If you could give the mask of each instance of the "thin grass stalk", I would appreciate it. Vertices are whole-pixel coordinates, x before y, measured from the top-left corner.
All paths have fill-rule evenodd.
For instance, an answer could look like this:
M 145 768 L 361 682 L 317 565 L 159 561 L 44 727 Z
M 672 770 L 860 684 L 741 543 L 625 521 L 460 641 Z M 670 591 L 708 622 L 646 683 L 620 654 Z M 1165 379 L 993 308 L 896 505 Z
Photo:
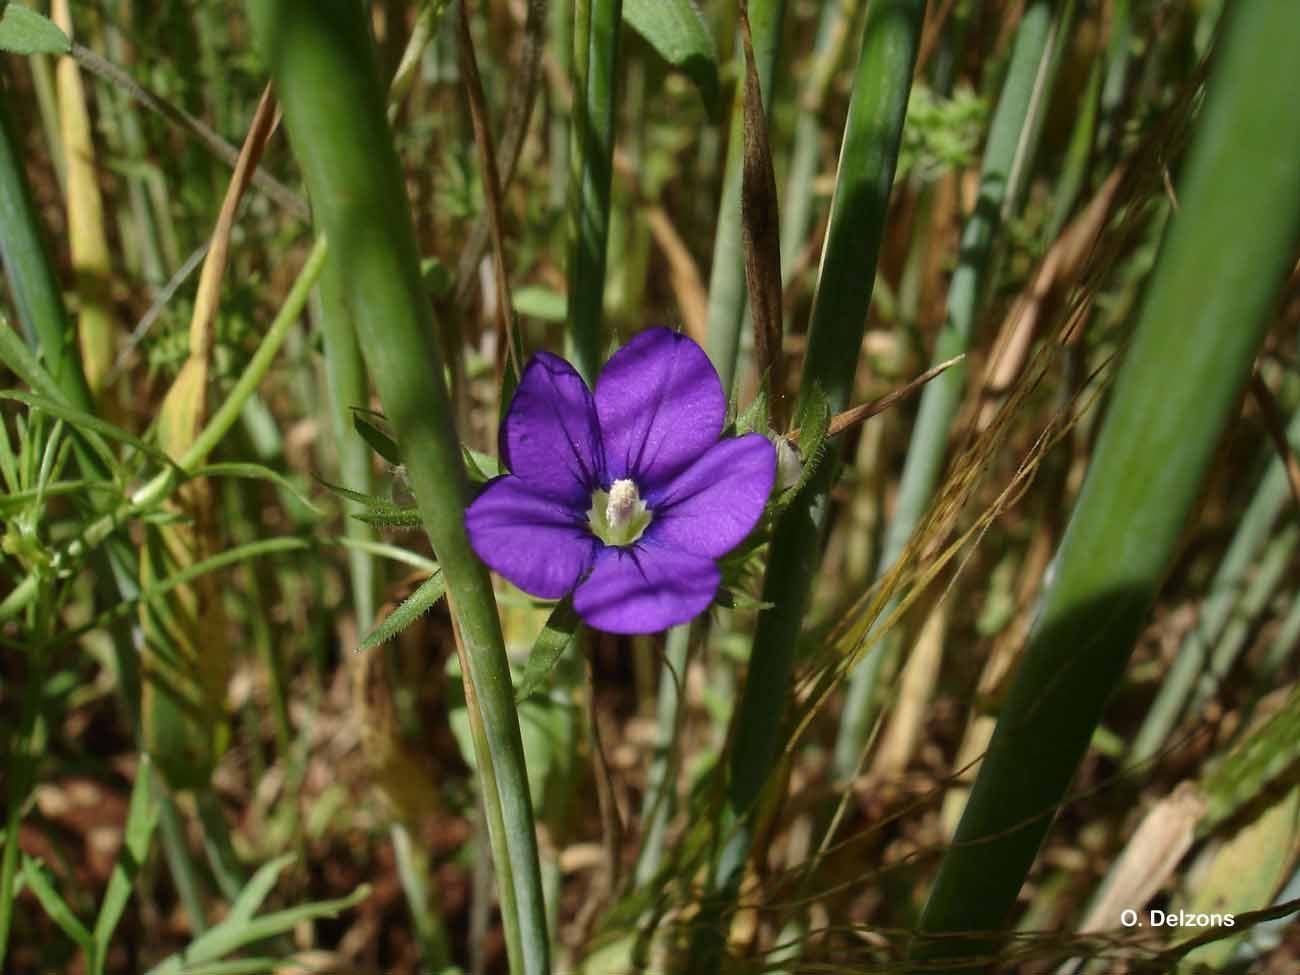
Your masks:
M 1105 703 L 1121 677 L 1227 422 L 1233 413 L 1269 323 L 1271 308 L 1300 239 L 1300 127 L 1288 88 L 1300 27 L 1290 0 L 1263 0 L 1233 8 L 1178 196 L 1181 203 L 1155 270 L 1086 480 L 1055 560 L 1054 574 L 957 832 L 942 863 L 919 926 L 927 936 L 914 947 L 915 957 L 950 963 L 934 970 L 968 970 L 975 957 L 996 949 L 996 936 L 951 937 L 956 932 L 994 932 L 1004 924 L 1038 848 L 1098 725 Z
M 732 115 L 721 194 L 714 235 L 714 249 L 708 289 L 707 351 L 720 377 L 724 393 L 730 398 L 736 381 L 738 357 L 747 303 L 741 239 L 741 191 L 744 149 L 744 85 L 738 84 Z M 786 0 L 750 0 L 748 10 L 755 61 L 764 106 L 770 117 L 772 105 L 775 68 L 779 54 Z M 741 45 L 736 44 L 736 55 L 740 77 L 744 77 L 744 57 Z
M 837 180 L 809 331 L 809 339 L 794 424 L 802 427 L 817 398 L 824 397 L 832 415 L 848 407 L 871 297 L 871 287 L 883 232 L 925 8 L 925 0 L 899 0 L 869 6 L 839 162 Z M 737 708 L 723 816 L 724 847 L 714 871 L 713 884 L 725 902 L 736 894 L 753 839 L 752 812 L 780 753 L 797 641 L 815 572 L 830 493 L 839 465 L 839 448 L 832 445 L 816 474 L 776 525 L 761 600 L 774 606 L 759 615 L 746 682 Z M 696 951 L 700 971 L 716 969 L 723 944 L 719 926 L 705 923 Z
M 247 11 L 271 66 L 293 148 L 303 170 L 319 223 L 330 237 L 341 266 L 348 268 L 344 297 L 385 412 L 394 428 L 427 533 L 444 571 L 465 654 L 464 676 L 468 706 L 482 722 L 475 750 L 484 789 L 495 867 L 502 886 L 503 919 L 514 972 L 543 973 L 549 971 L 549 947 L 536 840 L 512 682 L 489 575 L 470 547 L 463 522 L 469 491 L 435 337 L 435 323 L 421 280 L 419 259 L 401 172 L 388 124 L 364 7 L 349 0 L 283 0 L 279 3 L 249 2 Z
M 1148 762 L 1166 745 L 1170 733 L 1184 712 L 1198 680 L 1205 670 L 1212 650 L 1217 645 L 1241 598 L 1247 577 L 1256 564 L 1260 551 L 1274 534 L 1274 526 L 1290 496 L 1284 462 L 1275 456 L 1253 496 L 1216 571 L 1200 611 L 1196 626 L 1185 637 L 1132 745 L 1128 760 L 1136 765 Z M 1287 441 L 1300 449 L 1300 410 L 1296 410 L 1288 427 Z
M 568 307 L 570 352 L 576 369 L 590 385 L 594 382 L 603 354 L 600 335 L 607 262 L 617 76 L 620 53 L 622 0 L 574 0 L 571 126 L 571 163 L 568 236 Z
M 1030 0 L 1020 21 L 1009 68 L 987 139 L 976 205 L 962 232 L 959 263 L 950 284 L 945 321 L 931 357 L 936 364 L 963 353 L 969 348 L 992 270 L 994 243 L 1008 214 L 1016 212 L 1027 178 L 1041 117 L 1049 101 L 1054 40 L 1062 30 L 1060 11 L 1070 0 Z M 929 505 L 945 455 L 951 426 L 959 406 L 968 368 L 963 361 L 926 386 L 912 434 L 894 511 L 884 537 L 877 574 L 886 573 L 897 560 Z M 892 640 L 865 655 L 855 666 L 848 681 L 844 710 L 832 757 L 836 776 L 845 777 L 855 769 L 878 705 L 877 683 Z M 883 619 L 892 615 L 892 605 L 881 614 Z

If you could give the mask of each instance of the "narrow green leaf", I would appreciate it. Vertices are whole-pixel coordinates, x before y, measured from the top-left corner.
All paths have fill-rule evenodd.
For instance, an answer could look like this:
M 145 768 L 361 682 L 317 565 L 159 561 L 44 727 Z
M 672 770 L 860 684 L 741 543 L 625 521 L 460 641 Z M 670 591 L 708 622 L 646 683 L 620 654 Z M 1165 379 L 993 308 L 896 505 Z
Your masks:
M 102 901 L 93 936 L 96 949 L 92 971 L 102 971 L 116 926 L 120 920 L 131 892 L 133 882 L 148 851 L 150 841 L 160 813 L 160 806 L 152 785 L 152 764 L 147 754 L 142 754 L 130 800 L 125 830 L 125 841 L 119 854 Z
M 377 454 L 390 464 L 397 466 L 403 465 L 400 449 L 395 441 L 390 435 L 380 428 L 373 418 L 382 418 L 382 414 L 352 406 L 353 426 L 356 431 Z
M 667 62 L 680 69 L 693 81 L 699 90 L 710 118 L 716 120 L 720 113 L 720 104 L 717 48 L 712 34 L 696 0 L 624 0 L 623 18 Z
M 94 941 L 91 934 L 77 917 L 55 888 L 53 881 L 47 874 L 43 865 L 40 861 L 24 855 L 22 866 L 24 880 L 41 904 L 46 913 L 55 924 L 84 950 L 88 957 L 93 957 Z
M 523 675 L 516 691 L 516 701 L 522 701 L 539 690 L 574 637 L 580 622 L 570 596 L 565 598 L 555 606 L 544 628 L 534 644 Z
M 437 571 L 419 587 L 381 622 L 365 636 L 357 650 L 361 651 L 368 650 L 394 637 L 426 612 L 440 600 L 445 593 L 446 587 L 441 571 Z
M 71 49 L 71 40 L 53 22 L 30 8 L 14 3 L 2 3 L 0 7 L 0 50 L 22 55 L 41 54 L 67 54 Z
M 226 920 L 236 923 L 246 923 L 252 919 L 263 902 L 273 888 L 283 870 L 295 859 L 295 854 L 284 854 L 263 865 L 246 884 L 236 899 Z
M 392 560 L 419 570 L 431 573 L 437 570 L 438 564 L 419 554 L 385 542 L 349 537 L 339 537 L 331 539 L 324 539 L 326 543 L 341 545 L 349 550 L 360 551 Z
M 363 885 L 346 897 L 334 900 L 311 903 L 256 918 L 230 916 L 191 943 L 187 949 L 171 956 L 150 971 L 149 975 L 177 975 L 194 971 L 200 966 L 214 962 L 247 945 L 288 932 L 301 922 L 327 916 L 331 917 L 354 906 L 370 895 L 370 885 Z
M 54 645 L 63 645 L 128 613 L 139 603 L 154 601 L 174 589 L 208 573 L 245 560 L 281 552 L 304 550 L 311 546 L 305 539 L 291 537 L 281 537 L 250 543 L 230 549 L 186 567 L 185 569 L 151 585 L 132 598 L 124 598 L 90 622 L 62 633 L 56 637 Z

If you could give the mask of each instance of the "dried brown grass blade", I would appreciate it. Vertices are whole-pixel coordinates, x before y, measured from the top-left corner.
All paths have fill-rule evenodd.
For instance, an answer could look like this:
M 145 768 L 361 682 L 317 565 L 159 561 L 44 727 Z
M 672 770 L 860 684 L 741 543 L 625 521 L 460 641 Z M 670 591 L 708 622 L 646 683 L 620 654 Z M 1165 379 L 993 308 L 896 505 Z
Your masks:
M 873 401 L 851 408 L 832 417 L 828 425 L 827 436 L 835 436 L 870 418 L 886 411 L 908 396 L 912 394 L 946 370 L 965 358 L 964 352 L 927 370 L 903 386 Z M 796 428 L 787 435 L 790 440 L 798 441 L 801 430 Z
M 782 429 L 786 418 L 785 381 L 782 354 L 782 291 L 780 265 L 779 221 L 775 180 L 760 83 L 753 49 L 747 2 L 742 2 L 740 8 L 740 28 L 745 54 L 744 100 L 744 146 L 741 189 L 742 239 L 746 280 L 754 329 L 756 362 L 760 381 L 768 384 L 770 409 L 775 428 Z

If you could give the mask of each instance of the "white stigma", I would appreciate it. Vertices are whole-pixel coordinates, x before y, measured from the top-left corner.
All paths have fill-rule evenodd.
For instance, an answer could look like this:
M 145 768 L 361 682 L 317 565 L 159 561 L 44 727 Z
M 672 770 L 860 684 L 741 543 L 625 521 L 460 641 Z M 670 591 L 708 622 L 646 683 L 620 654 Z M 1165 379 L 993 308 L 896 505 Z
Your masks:
M 630 523 L 637 512 L 639 494 L 635 483 L 629 479 L 621 479 L 613 482 L 609 491 L 605 514 L 607 523 L 614 529 L 622 529 Z

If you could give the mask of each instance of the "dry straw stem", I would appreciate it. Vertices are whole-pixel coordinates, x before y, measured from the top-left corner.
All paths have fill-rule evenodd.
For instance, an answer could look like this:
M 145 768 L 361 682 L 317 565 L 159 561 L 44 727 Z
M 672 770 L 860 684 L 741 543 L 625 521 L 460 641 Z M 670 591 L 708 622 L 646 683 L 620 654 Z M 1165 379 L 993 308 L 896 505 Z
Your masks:
M 111 369 L 117 324 L 112 308 L 110 289 L 112 273 L 89 114 L 79 69 L 72 56 L 59 57 L 56 72 L 56 81 L 62 146 L 65 154 L 68 235 L 79 303 L 77 331 L 83 366 L 92 396 L 97 401 L 101 398 L 107 376 Z M 74 32 L 68 0 L 54 0 L 51 9 L 52 19 L 70 38 Z
M 741 3 L 739 19 L 745 66 L 743 89 L 744 133 L 741 196 L 741 232 L 745 274 L 754 331 L 756 366 L 760 381 L 768 390 L 771 422 L 774 429 L 781 430 L 785 425 L 788 412 L 782 351 L 782 293 L 779 224 L 775 178 L 759 79 L 746 3 Z
M 725 394 L 730 397 L 736 384 L 741 333 L 746 305 L 746 296 L 741 237 L 741 192 L 744 151 L 745 85 L 739 85 L 736 95 L 736 106 L 733 110 L 715 234 L 708 293 L 708 353 L 718 371 Z M 774 77 L 781 45 L 786 0 L 746 0 L 746 11 L 750 24 L 755 68 L 765 108 L 769 112 L 773 102 Z

